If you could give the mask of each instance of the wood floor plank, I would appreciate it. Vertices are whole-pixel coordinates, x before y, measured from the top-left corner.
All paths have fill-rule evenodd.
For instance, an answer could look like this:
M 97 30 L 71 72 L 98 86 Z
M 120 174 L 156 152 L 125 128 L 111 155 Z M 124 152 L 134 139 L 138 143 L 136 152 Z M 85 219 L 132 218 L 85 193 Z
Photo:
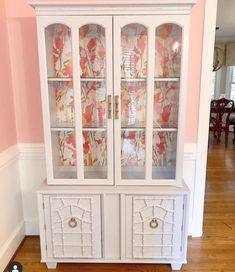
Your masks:
M 223 139 L 220 143 L 210 135 L 208 159 L 205 207 L 204 228 L 204 235 L 200 238 L 189 238 L 188 257 L 188 264 L 184 265 L 181 271 L 190 272 L 220 272 L 224 271 L 235 272 L 235 147 L 232 143 L 233 133 L 229 137 L 229 143 L 226 149 Z M 49 271 L 72 272 L 76 272 L 80 271 L 85 272 L 120 272 L 124 271 L 131 272 L 160 272 L 171 271 L 170 265 L 118 264 L 59 264 L 56 270 Z M 24 268 L 24 272 L 43 272 L 48 271 L 45 265 L 40 263 L 40 252 L 39 237 L 27 237 L 20 251 L 16 255 L 15 260 L 21 262 Z

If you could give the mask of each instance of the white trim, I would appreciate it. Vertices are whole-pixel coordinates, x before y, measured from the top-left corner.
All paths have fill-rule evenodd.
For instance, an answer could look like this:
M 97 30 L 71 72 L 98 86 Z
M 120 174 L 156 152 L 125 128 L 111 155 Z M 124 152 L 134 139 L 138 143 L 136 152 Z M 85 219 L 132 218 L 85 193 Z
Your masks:
M 4 243 L 0 249 L 0 271 L 3 271 L 6 267 L 9 261 L 13 255 L 23 239 L 25 235 L 25 230 L 24 221 L 21 221 L 16 227 L 5 243 Z
M 19 159 L 22 160 L 33 160 L 38 159 L 45 160 L 45 150 L 44 145 L 43 143 L 35 144 L 27 144 L 22 143 L 18 144 L 18 155 L 20 156 Z M 196 158 L 197 145 L 194 143 L 185 143 L 184 146 L 184 160 L 195 160 Z M 1 166 L 1 156 L 2 154 L 0 152 L 0 168 Z
M 45 149 L 44 144 L 40 143 L 38 144 L 18 144 L 19 156 L 20 154 L 19 159 L 22 160 L 45 160 Z
M 13 162 L 14 161 L 18 159 L 19 154 L 19 150 L 17 145 L 13 145 L 15 146 L 12 146 L 5 150 L 1 152 L 0 153 L 0 169 L 7 166 L 8 164 Z
M 202 66 L 201 73 L 200 98 L 199 112 L 198 131 L 197 149 L 196 160 L 196 171 L 194 192 L 193 205 L 193 223 L 192 225 L 194 229 L 192 230 L 193 236 L 202 236 L 204 203 L 207 160 L 208 139 L 210 104 L 210 95 L 212 76 L 213 50 L 214 46 L 215 34 L 216 18 L 217 4 L 217 0 L 205 0 L 205 6 L 203 44 Z
M 34 217 L 36 218 L 25 218 L 25 235 L 39 235 L 39 225 L 38 218 Z

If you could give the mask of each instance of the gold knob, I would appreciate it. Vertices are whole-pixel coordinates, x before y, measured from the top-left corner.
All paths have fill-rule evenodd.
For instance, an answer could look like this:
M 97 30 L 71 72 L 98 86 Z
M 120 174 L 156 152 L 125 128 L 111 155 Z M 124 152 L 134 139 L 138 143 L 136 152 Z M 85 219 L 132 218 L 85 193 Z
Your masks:
M 159 224 L 158 223 L 157 219 L 156 218 L 152 218 L 152 219 L 149 224 L 151 228 L 155 229 L 156 228 L 157 228 Z
M 75 218 L 73 216 L 68 222 L 69 227 L 74 228 L 77 226 L 77 222 Z

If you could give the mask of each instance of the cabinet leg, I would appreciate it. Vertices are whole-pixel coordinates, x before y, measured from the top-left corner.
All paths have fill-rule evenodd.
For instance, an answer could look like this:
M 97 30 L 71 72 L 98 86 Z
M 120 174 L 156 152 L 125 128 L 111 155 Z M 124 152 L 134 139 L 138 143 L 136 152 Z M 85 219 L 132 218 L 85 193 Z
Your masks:
M 56 269 L 57 265 L 57 262 L 46 262 L 47 268 L 50 269 Z
M 171 263 L 171 266 L 172 270 L 180 270 L 182 266 L 182 263 Z

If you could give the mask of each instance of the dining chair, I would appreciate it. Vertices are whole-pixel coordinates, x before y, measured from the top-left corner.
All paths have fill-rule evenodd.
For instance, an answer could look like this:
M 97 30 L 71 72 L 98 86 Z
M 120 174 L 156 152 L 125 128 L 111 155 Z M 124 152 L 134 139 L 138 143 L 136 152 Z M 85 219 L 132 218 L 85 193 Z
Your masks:
M 229 132 L 229 126 L 231 125 L 231 121 L 230 116 L 233 110 L 234 106 L 234 102 L 235 101 L 224 98 L 219 99 L 211 101 L 210 116 L 210 131 L 213 131 L 215 137 L 220 141 L 221 133 L 225 131 L 225 143 L 227 147 L 227 145 Z

